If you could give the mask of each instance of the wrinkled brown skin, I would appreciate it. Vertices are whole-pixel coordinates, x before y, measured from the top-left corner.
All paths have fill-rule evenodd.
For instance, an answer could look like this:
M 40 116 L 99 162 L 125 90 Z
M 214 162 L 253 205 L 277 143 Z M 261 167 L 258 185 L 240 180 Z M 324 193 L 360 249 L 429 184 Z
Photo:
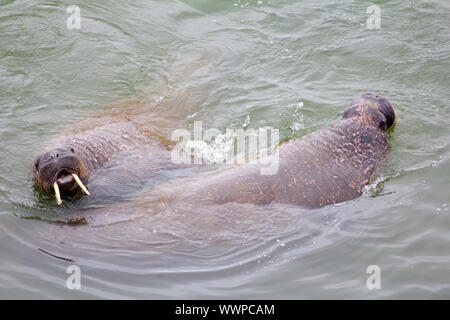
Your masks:
M 279 146 L 279 171 L 274 175 L 260 175 L 261 164 L 258 160 L 243 165 L 210 172 L 191 178 L 178 179 L 159 186 L 146 194 L 141 198 L 114 208 L 115 211 L 130 212 L 135 211 L 153 213 L 164 211 L 171 203 L 177 208 L 182 207 L 185 212 L 193 211 L 203 205 L 220 205 L 228 203 L 246 203 L 264 205 L 278 203 L 291 204 L 311 209 L 347 201 L 362 196 L 363 188 L 370 183 L 382 162 L 388 148 L 388 140 L 387 129 L 394 124 L 396 115 L 392 107 L 386 99 L 374 94 L 365 94 L 355 100 L 345 111 L 341 120 L 335 126 L 314 132 L 303 137 L 286 142 Z
M 276 175 L 260 175 L 260 167 L 256 162 L 231 169 L 216 176 L 204 181 L 205 187 L 195 191 L 197 194 L 192 196 L 192 201 L 204 201 L 219 204 L 230 202 L 259 204 L 282 203 L 293 204 L 308 208 L 316 208 L 350 200 L 360 196 L 364 186 L 368 185 L 373 172 L 381 161 L 388 147 L 387 132 L 374 126 L 370 117 L 343 119 L 333 127 L 318 131 L 299 139 L 282 144 L 279 148 L 279 169 Z
M 256 163 L 251 163 L 222 173 L 216 177 L 212 177 L 212 181 L 205 181 L 205 187 L 196 191 L 197 195 L 193 196 L 193 201 L 199 200 L 220 204 L 228 202 L 261 204 L 278 203 L 285 203 L 297 205 L 308 208 L 318 208 L 323 206 L 347 201 L 361 196 L 364 187 L 369 184 L 377 166 L 381 163 L 388 148 L 387 121 L 377 102 L 371 99 L 373 95 L 366 94 L 355 100 L 345 112 L 343 117 L 335 126 L 321 130 L 283 144 L 279 148 L 279 169 L 276 175 L 260 175 L 260 166 Z

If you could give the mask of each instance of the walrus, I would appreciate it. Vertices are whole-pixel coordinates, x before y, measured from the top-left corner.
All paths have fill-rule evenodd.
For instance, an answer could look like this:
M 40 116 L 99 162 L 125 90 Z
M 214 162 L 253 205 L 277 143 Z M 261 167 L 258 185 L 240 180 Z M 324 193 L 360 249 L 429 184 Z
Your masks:
M 164 184 L 151 192 L 165 199 L 183 199 L 191 203 L 210 203 L 219 205 L 230 202 L 241 203 L 250 203 L 263 205 L 273 203 L 289 203 L 312 209 L 353 199 L 361 195 L 364 187 L 370 183 L 383 159 L 388 147 L 387 131 L 395 122 L 396 114 L 388 100 L 376 94 L 366 93 L 355 99 L 344 112 L 340 121 L 334 126 L 311 133 L 301 138 L 291 140 L 279 146 L 279 169 L 276 175 L 264 176 L 260 174 L 260 160 L 230 168 L 226 168 L 202 175 L 193 179 L 195 187 L 189 187 L 189 181 Z M 141 134 L 132 123 L 117 123 L 92 129 L 92 132 L 84 132 L 82 136 L 70 136 L 56 147 L 37 156 L 35 162 L 35 177 L 44 190 L 50 191 L 53 186 L 59 203 L 59 192 L 69 193 L 80 189 L 88 192 L 84 184 L 91 172 L 105 163 L 113 153 L 124 147 L 144 145 L 148 146 L 159 145 L 157 141 Z
M 356 98 L 344 112 L 342 117 L 334 126 L 317 131 L 300 138 L 291 140 L 279 145 L 279 169 L 275 175 L 260 175 L 261 163 L 268 163 L 272 161 L 255 161 L 240 165 L 199 174 L 193 177 L 175 179 L 157 186 L 139 198 L 115 206 L 108 210 L 117 213 L 143 212 L 155 214 L 171 208 L 183 214 L 189 214 L 202 206 L 246 203 L 255 205 L 286 204 L 296 205 L 308 209 L 313 209 L 354 199 L 362 195 L 365 186 L 369 185 L 379 174 L 389 146 L 387 130 L 396 122 L 396 114 L 388 100 L 379 95 L 367 93 Z
M 195 190 L 184 194 L 184 199 L 190 203 L 207 203 L 222 204 L 230 202 L 260 204 L 283 203 L 296 205 L 311 209 L 347 201 L 362 195 L 364 187 L 372 181 L 388 149 L 388 139 L 387 130 L 394 124 L 396 117 L 395 111 L 389 101 L 379 95 L 367 93 L 355 99 L 344 112 L 340 121 L 334 126 L 311 133 L 301 138 L 289 141 L 279 146 L 279 169 L 276 175 L 260 175 L 260 163 L 269 163 L 266 161 L 249 163 L 217 173 L 206 174 L 196 190 L 183 183 L 187 190 Z M 174 191 L 171 187 L 169 198 L 173 197 Z
M 146 166 L 133 168 L 130 161 L 130 172 L 136 175 L 151 176 L 146 172 L 141 171 L 150 168 L 153 162 L 158 167 L 170 167 L 170 149 L 175 143 L 166 138 L 174 130 L 182 126 L 183 116 L 187 116 L 192 111 L 189 107 L 192 103 L 187 104 L 189 97 L 186 91 L 180 90 L 177 95 L 169 96 L 165 88 L 158 87 L 156 91 L 161 94 L 155 98 L 144 95 L 111 103 L 104 109 L 91 114 L 67 128 L 55 138 L 45 143 L 34 158 L 32 168 L 34 179 L 39 188 L 45 192 L 55 194 L 58 204 L 62 204 L 61 197 L 65 195 L 71 196 L 81 192 L 89 195 L 88 184 L 91 177 L 100 169 L 111 163 L 112 159 L 118 155 L 124 155 L 124 161 L 131 160 L 126 157 L 133 152 L 140 157 L 145 157 Z M 180 110 L 183 105 L 184 109 Z
M 138 146 L 142 148 L 153 145 L 158 146 L 159 142 L 152 138 L 141 134 L 134 125 L 128 122 L 115 122 L 117 123 L 108 124 L 79 133 L 66 136 L 60 138 L 56 141 L 49 143 L 50 147 L 38 154 L 35 158 L 33 168 L 36 181 L 40 185 L 42 189 L 50 193 L 53 187 L 57 200 L 58 204 L 61 204 L 61 193 L 69 195 L 81 190 L 89 196 L 89 192 L 85 185 L 88 183 L 89 178 L 95 170 L 101 168 L 111 157 L 115 153 L 129 149 Z M 151 152 L 156 152 L 154 148 Z
M 175 143 L 168 138 L 173 131 L 185 126 L 185 120 L 198 111 L 197 107 L 200 103 L 194 88 L 189 83 L 201 83 L 209 71 L 208 67 L 214 62 L 212 52 L 206 51 L 201 53 L 185 54 L 171 64 L 168 78 L 152 84 L 145 90 L 131 98 L 126 98 L 106 105 L 102 109 L 75 119 L 74 124 L 64 128 L 57 138 L 47 142 L 45 147 L 37 152 L 32 165 L 34 180 L 41 190 L 50 193 L 54 192 L 57 198 L 57 203 L 61 204 L 61 196 L 83 192 L 88 194 L 88 183 L 98 170 L 110 164 L 112 159 L 119 154 L 124 155 L 124 161 L 128 161 L 127 157 L 134 148 L 136 155 L 145 157 L 145 166 L 132 167 L 133 163 L 130 163 L 130 171 L 145 178 L 153 176 L 146 171 L 156 171 L 162 168 L 172 169 L 181 167 L 170 162 L 170 149 Z

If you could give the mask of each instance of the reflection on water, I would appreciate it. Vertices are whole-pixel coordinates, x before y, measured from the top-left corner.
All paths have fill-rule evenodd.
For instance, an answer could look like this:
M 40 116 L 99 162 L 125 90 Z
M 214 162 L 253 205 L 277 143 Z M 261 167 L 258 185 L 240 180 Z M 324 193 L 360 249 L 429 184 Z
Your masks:
M 0 101 L 2 113 L 0 122 L 0 297 L 23 298 L 431 298 L 449 298 L 448 268 L 450 236 L 448 179 L 449 161 L 449 42 L 448 7 L 441 1 L 426 3 L 396 1 L 381 2 L 381 29 L 366 30 L 366 4 L 353 1 L 313 3 L 290 1 L 136 1 L 102 4 L 80 1 L 82 29 L 66 30 L 66 1 L 30 2 L 20 1 L 0 1 Z M 147 190 L 178 177 L 188 177 L 213 168 L 174 168 L 136 150 L 119 156 L 89 181 L 90 197 L 76 197 L 57 207 L 53 197 L 33 190 L 30 165 L 35 154 L 45 142 L 64 132 L 82 130 L 122 116 L 142 122 L 165 138 L 175 128 L 191 128 L 194 121 L 202 121 L 204 128 L 256 128 L 269 126 L 280 130 L 281 140 L 297 137 L 333 124 L 351 100 L 363 92 L 377 92 L 390 99 L 399 116 L 396 128 L 390 133 L 391 151 L 381 178 L 368 188 L 361 199 L 312 211 L 285 205 L 258 206 L 243 204 L 186 208 L 182 201 L 156 212 L 133 209 L 133 202 L 156 196 Z M 68 265 L 79 264 L 82 275 L 82 290 L 68 290 L 65 286 Z M 379 265 L 382 275 L 381 291 L 366 289 L 368 265 Z

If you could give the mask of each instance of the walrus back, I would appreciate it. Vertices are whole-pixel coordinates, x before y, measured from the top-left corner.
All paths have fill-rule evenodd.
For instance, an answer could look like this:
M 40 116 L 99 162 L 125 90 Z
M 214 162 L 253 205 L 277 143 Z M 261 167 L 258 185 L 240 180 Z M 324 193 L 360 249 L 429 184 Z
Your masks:
M 314 208 L 350 200 L 360 196 L 365 186 L 369 184 L 377 167 L 383 159 L 388 147 L 388 141 L 386 132 L 375 127 L 369 126 L 362 126 L 353 119 L 342 120 L 336 126 L 318 131 L 298 140 L 285 144 L 280 152 L 280 179 L 286 179 L 287 183 L 280 184 L 281 188 L 278 194 L 278 201 L 297 204 L 310 208 Z
M 205 203 L 223 204 L 228 202 L 262 204 L 281 203 L 293 204 L 308 208 L 316 208 L 353 199 L 361 195 L 364 187 L 369 184 L 375 169 L 382 160 L 388 146 L 387 133 L 373 126 L 362 126 L 357 119 L 343 119 L 336 126 L 317 131 L 301 138 L 284 143 L 279 148 L 279 169 L 275 175 L 260 175 L 260 163 L 257 161 L 233 168 L 228 168 L 218 172 L 209 173 L 201 177 L 196 185 L 202 186 L 193 193 L 184 191 L 183 201 L 188 201 L 192 203 Z

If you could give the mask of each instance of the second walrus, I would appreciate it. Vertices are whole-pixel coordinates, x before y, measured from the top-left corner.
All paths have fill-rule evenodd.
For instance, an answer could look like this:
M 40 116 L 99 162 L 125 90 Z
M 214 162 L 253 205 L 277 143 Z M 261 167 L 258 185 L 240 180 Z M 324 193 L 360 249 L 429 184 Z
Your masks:
M 254 161 L 242 165 L 200 174 L 195 177 L 175 179 L 157 187 L 143 197 L 122 205 L 124 211 L 130 212 L 136 207 L 141 212 L 155 213 L 170 206 L 193 210 L 200 205 L 220 205 L 228 203 L 246 203 L 263 205 L 280 203 L 297 205 L 306 208 L 312 209 L 353 199 L 362 195 L 364 187 L 371 183 L 379 172 L 388 148 L 388 137 L 387 130 L 395 123 L 396 117 L 395 111 L 387 99 L 375 94 L 364 94 L 353 101 L 345 111 L 340 121 L 332 127 L 317 131 L 300 138 L 291 140 L 279 146 L 278 172 L 273 175 L 260 175 L 261 163 L 272 163 L 272 160 Z

